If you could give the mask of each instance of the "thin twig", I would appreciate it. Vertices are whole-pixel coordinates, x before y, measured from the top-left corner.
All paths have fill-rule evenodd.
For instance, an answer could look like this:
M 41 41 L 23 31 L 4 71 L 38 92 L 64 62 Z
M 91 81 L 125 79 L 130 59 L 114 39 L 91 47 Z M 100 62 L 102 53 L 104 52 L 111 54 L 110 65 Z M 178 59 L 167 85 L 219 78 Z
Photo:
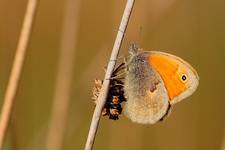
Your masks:
M 222 140 L 221 150 L 225 150 L 225 127 L 224 129 L 224 134 Z
M 10 76 L 9 81 L 4 99 L 4 102 L 2 108 L 0 124 L 0 150 L 3 148 L 3 144 L 6 134 L 9 124 L 10 116 L 11 118 L 12 109 L 16 93 L 23 65 L 24 59 L 28 45 L 30 38 L 34 20 L 37 10 L 38 0 L 29 0 L 28 2 L 26 11 L 22 27 L 21 32 L 18 43 L 14 60 Z
M 47 134 L 46 150 L 58 150 L 62 149 L 63 141 L 67 123 L 68 113 L 70 99 L 71 89 L 72 77 L 74 65 L 75 54 L 77 29 L 78 29 L 79 5 L 80 1 L 79 0 L 73 1 L 75 0 L 67 0 L 66 3 L 64 10 L 65 10 L 65 17 L 63 22 L 64 22 L 62 29 L 62 35 L 60 51 L 59 58 L 59 63 L 57 76 L 56 81 L 56 85 L 54 94 L 54 98 L 51 115 L 48 136 Z
M 115 67 L 116 62 L 120 47 L 121 47 L 122 42 L 124 35 L 132 10 L 134 4 L 134 0 L 127 0 L 127 2 L 123 15 L 120 25 L 117 35 L 112 51 L 109 63 L 108 64 L 104 80 L 97 102 L 96 109 L 95 107 L 94 113 L 92 119 L 91 125 L 90 127 L 88 136 L 85 147 L 85 150 L 91 150 L 93 146 L 99 123 L 101 115 L 102 110 L 105 104 L 108 92 L 110 80 L 109 79 L 111 78 L 113 71 Z

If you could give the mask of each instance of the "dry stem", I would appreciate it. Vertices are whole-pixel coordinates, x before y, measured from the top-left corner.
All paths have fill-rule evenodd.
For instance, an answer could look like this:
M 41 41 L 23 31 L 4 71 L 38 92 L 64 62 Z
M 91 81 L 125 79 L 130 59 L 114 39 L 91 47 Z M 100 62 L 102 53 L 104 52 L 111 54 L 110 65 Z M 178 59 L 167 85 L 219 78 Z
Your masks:
M 225 127 L 224 130 L 224 134 L 222 139 L 222 143 L 221 150 L 225 150 Z
M 102 110 L 105 104 L 109 88 L 110 78 L 112 74 L 115 67 L 116 61 L 119 51 L 124 35 L 129 19 L 134 3 L 134 0 L 128 0 L 125 8 L 124 12 L 119 29 L 117 35 L 112 51 L 109 63 L 108 64 L 104 80 L 101 91 L 98 98 L 98 102 L 94 111 L 94 113 L 92 119 L 91 125 L 90 127 L 88 136 L 85 147 L 85 150 L 91 150 L 93 146 L 100 119 Z
M 37 8 L 38 0 L 29 0 L 28 2 L 26 11 L 22 27 L 21 32 L 18 43 L 14 60 L 10 76 L 9 81 L 4 99 L 4 102 L 2 108 L 0 124 L 0 149 L 4 148 L 3 147 L 3 144 L 6 134 L 9 125 L 9 121 L 11 116 L 12 109 L 16 93 L 20 77 L 21 72 L 23 65 L 24 59 L 26 52 L 28 44 L 31 34 L 32 27 Z
M 63 142 L 64 136 L 66 129 L 68 113 L 70 99 L 71 89 L 72 77 L 74 65 L 75 52 L 76 44 L 76 37 L 78 26 L 77 28 L 78 23 L 79 9 L 79 5 L 80 1 L 78 0 L 76 1 L 72 0 L 68 0 L 66 1 L 65 10 L 65 15 L 64 24 L 62 30 L 62 37 L 59 58 L 59 63 L 57 76 L 56 81 L 56 85 L 54 95 L 54 99 L 53 103 L 51 116 L 50 120 L 49 131 L 47 137 L 46 146 L 46 150 L 58 150 L 62 149 Z

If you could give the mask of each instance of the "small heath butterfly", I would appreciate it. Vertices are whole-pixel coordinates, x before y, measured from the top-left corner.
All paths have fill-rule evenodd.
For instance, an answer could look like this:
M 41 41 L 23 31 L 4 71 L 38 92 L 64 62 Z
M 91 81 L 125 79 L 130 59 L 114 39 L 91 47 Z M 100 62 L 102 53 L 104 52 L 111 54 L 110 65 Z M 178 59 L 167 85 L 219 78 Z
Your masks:
M 192 66 L 182 59 L 176 56 L 167 53 L 155 51 L 143 51 L 134 44 L 132 44 L 129 49 L 130 55 L 126 58 L 125 63 L 125 71 L 126 73 L 124 83 L 124 90 L 127 101 L 125 105 L 125 115 L 129 118 L 134 122 L 145 124 L 153 124 L 164 118 L 168 113 L 173 105 L 187 97 L 191 95 L 196 89 L 199 83 L 199 78 L 197 73 Z

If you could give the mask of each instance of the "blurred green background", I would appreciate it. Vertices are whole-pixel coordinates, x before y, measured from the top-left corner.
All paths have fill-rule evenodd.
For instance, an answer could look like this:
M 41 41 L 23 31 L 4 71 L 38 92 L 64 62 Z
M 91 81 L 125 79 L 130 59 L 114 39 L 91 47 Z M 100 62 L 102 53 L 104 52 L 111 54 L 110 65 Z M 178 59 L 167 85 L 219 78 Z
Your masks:
M 133 150 L 220 150 L 224 141 L 225 119 L 225 0 L 219 0 L 163 0 L 136 0 L 120 54 L 122 56 L 126 55 L 129 42 L 134 41 L 146 50 L 156 50 L 168 52 L 181 57 L 191 63 L 199 73 L 200 79 L 200 85 L 195 93 L 190 97 L 175 106 L 170 116 L 166 121 L 152 125 L 141 125 L 133 123 L 123 115 L 118 122 L 102 118 L 94 147 L 95 150 L 122 150 L 126 149 Z M 21 78 L 15 104 L 10 128 L 4 150 L 40 150 L 44 148 L 55 87 L 60 43 L 62 39 L 62 29 L 64 22 L 65 6 L 66 0 L 40 0 L 38 11 Z M 63 143 L 63 150 L 79 150 L 84 148 L 94 107 L 91 98 L 91 94 L 94 78 L 104 78 L 104 68 L 107 64 L 126 1 L 110 0 L 101 0 L 97 1 L 87 0 L 75 0 L 75 15 L 77 32 L 74 33 L 76 37 L 74 41 L 75 51 L 75 58 L 73 70 L 72 90 L 65 139 Z M 0 0 L 0 103 L 2 103 L 12 64 L 26 6 L 27 0 Z

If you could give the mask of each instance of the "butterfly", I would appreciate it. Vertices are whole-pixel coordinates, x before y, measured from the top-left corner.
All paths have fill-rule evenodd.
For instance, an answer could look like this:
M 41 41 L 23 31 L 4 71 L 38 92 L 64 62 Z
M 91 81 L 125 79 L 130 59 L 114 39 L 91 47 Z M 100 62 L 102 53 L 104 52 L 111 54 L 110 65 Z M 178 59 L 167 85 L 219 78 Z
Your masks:
M 125 62 L 125 70 L 124 91 L 126 99 L 125 108 L 125 115 L 133 121 L 138 123 L 145 124 L 153 124 L 165 118 L 171 110 L 173 105 L 191 95 L 197 88 L 199 84 L 199 77 L 195 69 L 188 63 L 179 57 L 167 53 L 156 51 L 144 51 L 136 46 L 137 45 L 133 44 L 129 47 L 129 56 L 126 57 Z

